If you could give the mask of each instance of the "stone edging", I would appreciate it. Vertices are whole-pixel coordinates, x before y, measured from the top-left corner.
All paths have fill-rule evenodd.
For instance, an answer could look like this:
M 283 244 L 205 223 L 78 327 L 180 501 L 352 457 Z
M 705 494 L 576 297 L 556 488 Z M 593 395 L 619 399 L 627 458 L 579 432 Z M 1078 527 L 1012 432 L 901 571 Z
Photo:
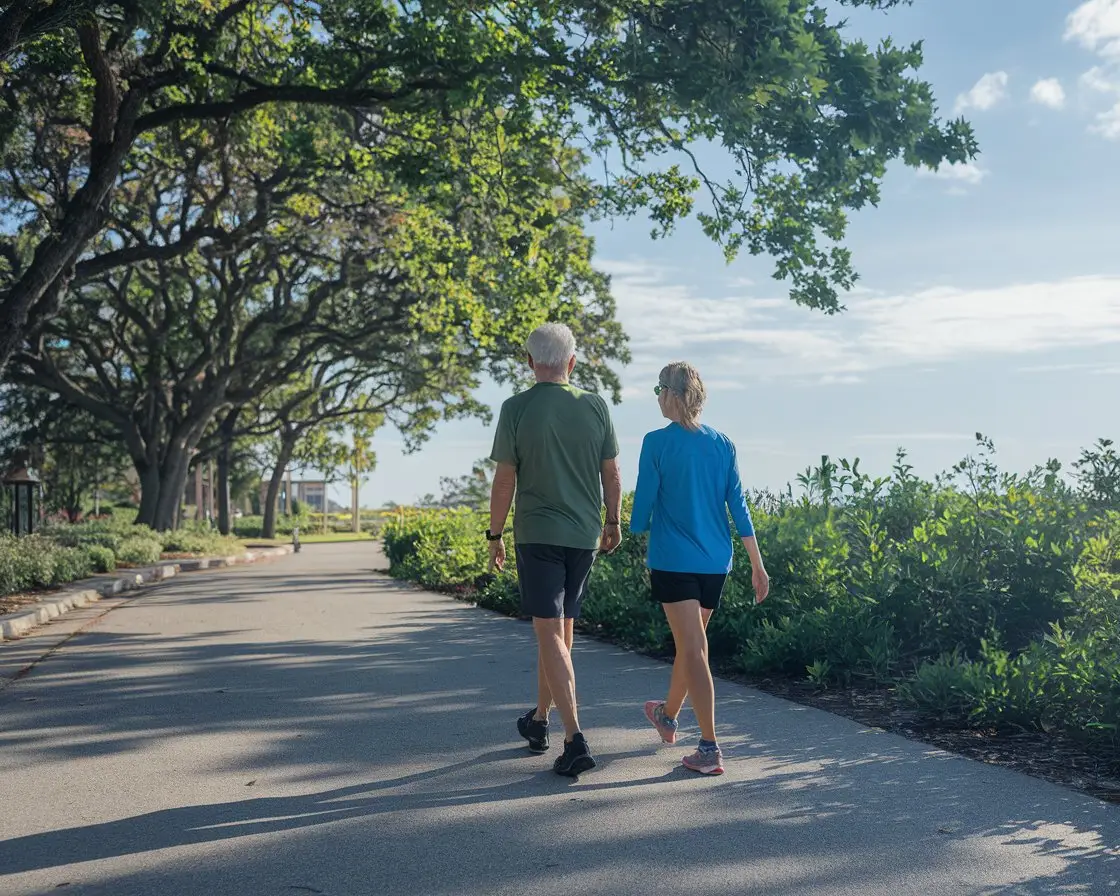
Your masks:
M 104 598 L 173 578 L 180 573 L 242 565 L 282 556 L 294 552 L 291 544 L 277 547 L 262 548 L 234 556 L 167 561 L 156 566 L 120 572 L 117 578 L 85 580 L 50 595 L 40 603 L 0 617 L 0 641 L 16 639 L 25 635 L 34 628 L 77 608 L 85 607 Z

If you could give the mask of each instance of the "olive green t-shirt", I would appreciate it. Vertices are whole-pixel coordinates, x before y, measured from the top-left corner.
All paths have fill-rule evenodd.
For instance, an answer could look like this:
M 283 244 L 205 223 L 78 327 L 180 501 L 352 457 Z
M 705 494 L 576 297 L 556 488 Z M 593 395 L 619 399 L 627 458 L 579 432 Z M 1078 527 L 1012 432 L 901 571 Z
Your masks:
M 501 408 L 491 459 L 514 466 L 517 472 L 514 530 L 515 541 L 522 544 L 541 544 L 584 549 L 597 549 L 602 529 L 602 495 L 600 473 L 602 462 L 618 455 L 618 443 L 607 404 L 600 396 L 564 384 L 541 383 L 507 400 Z

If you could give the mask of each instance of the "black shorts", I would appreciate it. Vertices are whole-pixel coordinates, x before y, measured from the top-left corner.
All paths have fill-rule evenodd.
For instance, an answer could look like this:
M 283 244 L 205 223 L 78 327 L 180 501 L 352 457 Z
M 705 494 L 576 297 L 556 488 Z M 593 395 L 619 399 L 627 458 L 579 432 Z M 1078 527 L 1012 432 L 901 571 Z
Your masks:
M 517 544 L 515 550 L 521 597 L 521 606 L 524 614 L 534 618 L 578 618 L 582 601 L 585 594 L 590 572 L 597 554 L 595 550 L 564 547 L 542 544 Z
M 702 608 L 713 610 L 718 609 L 727 577 L 725 574 L 685 573 L 657 570 L 650 570 L 653 599 L 661 604 L 680 602 L 687 600 L 698 600 Z

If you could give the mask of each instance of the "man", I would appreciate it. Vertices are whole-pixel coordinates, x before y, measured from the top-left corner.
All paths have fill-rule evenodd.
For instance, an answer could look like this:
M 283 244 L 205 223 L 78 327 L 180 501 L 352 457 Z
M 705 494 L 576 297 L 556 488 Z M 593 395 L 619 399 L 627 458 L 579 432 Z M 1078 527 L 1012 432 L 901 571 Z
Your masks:
M 597 550 L 611 552 L 620 544 L 621 478 L 617 460 L 618 445 L 607 404 L 601 397 L 572 387 L 568 382 L 576 363 L 574 338 L 568 327 L 553 323 L 536 329 L 525 344 L 537 385 L 507 400 L 501 409 L 491 457 L 497 464 L 491 495 L 489 538 L 491 565 L 503 569 L 506 556 L 502 533 L 516 492 L 514 538 L 523 612 L 532 617 L 538 644 L 538 703 L 517 721 L 518 730 L 534 753 L 544 753 L 549 747 L 548 716 L 554 702 L 566 729 L 564 749 L 553 765 L 558 774 L 574 777 L 596 765 L 579 725 L 571 651 L 574 627 Z M 606 505 L 605 525 L 600 507 Z

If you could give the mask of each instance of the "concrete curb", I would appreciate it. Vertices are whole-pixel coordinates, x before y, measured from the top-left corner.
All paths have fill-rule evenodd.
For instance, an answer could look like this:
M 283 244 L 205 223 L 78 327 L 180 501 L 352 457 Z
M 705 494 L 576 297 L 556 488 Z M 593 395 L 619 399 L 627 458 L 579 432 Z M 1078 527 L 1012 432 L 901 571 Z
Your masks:
M 18 639 L 37 627 L 74 609 L 88 606 L 105 598 L 171 579 L 181 573 L 245 565 L 286 555 L 294 552 L 292 545 L 262 548 L 234 556 L 167 561 L 151 567 L 121 571 L 114 579 L 92 579 L 74 583 L 37 604 L 0 617 L 0 641 Z

